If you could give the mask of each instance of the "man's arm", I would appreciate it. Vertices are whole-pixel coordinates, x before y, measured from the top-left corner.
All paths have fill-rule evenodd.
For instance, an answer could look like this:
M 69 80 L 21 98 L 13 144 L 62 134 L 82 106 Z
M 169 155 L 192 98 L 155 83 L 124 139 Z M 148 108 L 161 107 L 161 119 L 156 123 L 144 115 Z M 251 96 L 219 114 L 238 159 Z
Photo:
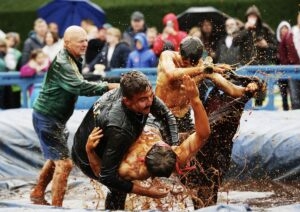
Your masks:
M 195 133 L 191 134 L 179 147 L 178 156 L 180 166 L 184 166 L 188 160 L 189 160 L 203 147 L 207 140 L 210 134 L 210 130 L 209 121 L 206 112 L 202 103 L 199 97 L 198 89 L 194 81 L 188 76 L 184 76 L 183 80 L 183 84 L 186 92 L 186 94 L 189 98 L 192 108 L 194 112 L 195 126 Z
M 88 138 L 88 140 L 85 147 L 86 147 L 87 156 L 89 161 L 90 166 L 95 176 L 99 176 L 101 169 L 100 171 L 101 164 L 101 160 L 97 154 L 96 154 L 95 150 L 100 141 L 100 138 L 103 136 L 102 131 L 99 127 L 95 127 L 92 131 Z
M 154 198 L 161 198 L 166 196 L 170 191 L 165 189 L 161 189 L 155 186 L 147 187 L 143 187 L 137 184 L 130 181 L 126 181 L 119 176 L 118 171 L 121 162 L 126 152 L 128 151 L 129 147 L 133 141 L 130 141 L 132 138 L 125 133 L 121 129 L 114 127 L 109 127 L 104 133 L 108 138 L 105 150 L 102 156 L 101 167 L 101 172 L 99 176 L 100 182 L 110 188 L 129 193 L 133 193 Z
M 167 106 L 164 104 L 162 100 L 155 96 L 153 103 L 151 107 L 151 114 L 162 124 L 162 128 L 163 128 L 166 134 L 166 143 L 170 144 L 171 145 L 178 145 L 179 139 L 178 133 L 178 129 L 175 117 L 174 116 Z
M 173 60 L 177 55 L 175 54 L 178 54 L 172 51 L 163 51 L 160 56 L 159 61 L 158 68 L 159 72 L 164 72 L 169 81 L 178 80 L 182 78 L 184 74 L 185 75 L 188 75 L 192 77 L 194 77 L 196 76 L 204 73 L 204 67 L 197 66 L 193 67 L 183 68 L 178 67 L 178 65 L 176 66 Z
M 223 77 L 221 74 L 217 73 L 214 73 L 210 74 L 206 74 L 205 77 L 206 78 L 210 79 L 219 89 L 223 91 L 230 96 L 236 98 L 236 97 L 240 97 L 244 95 L 246 91 L 253 91 L 257 89 L 257 87 L 255 88 L 254 89 L 252 85 L 250 85 L 246 87 L 238 86 L 232 83 Z

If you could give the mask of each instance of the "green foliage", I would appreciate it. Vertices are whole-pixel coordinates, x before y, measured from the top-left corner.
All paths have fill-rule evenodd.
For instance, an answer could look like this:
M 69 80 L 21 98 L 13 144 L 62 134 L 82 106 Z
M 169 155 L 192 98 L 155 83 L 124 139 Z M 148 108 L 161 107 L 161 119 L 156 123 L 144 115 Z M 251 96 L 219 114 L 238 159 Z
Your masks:
M 93 0 L 91 1 L 102 7 L 106 13 L 107 17 L 107 22 L 123 30 L 129 26 L 131 12 L 139 10 L 145 14 L 146 21 L 148 26 L 156 26 L 160 31 L 162 28 L 162 17 L 167 13 L 172 12 L 176 14 L 181 13 L 192 6 L 212 6 L 229 15 L 230 16 L 238 18 L 242 21 L 244 21 L 244 14 L 247 8 L 253 4 L 257 5 L 261 12 L 263 21 L 267 23 L 275 30 L 281 20 L 288 20 L 292 25 L 296 23 L 296 15 L 300 9 L 298 0 L 200 0 L 139 0 Z M 28 33 L 32 28 L 33 22 L 37 16 L 36 11 L 42 5 L 51 1 L 49 0 L 0 0 L 0 29 L 6 32 L 11 31 L 16 31 L 20 33 L 23 41 L 26 39 Z

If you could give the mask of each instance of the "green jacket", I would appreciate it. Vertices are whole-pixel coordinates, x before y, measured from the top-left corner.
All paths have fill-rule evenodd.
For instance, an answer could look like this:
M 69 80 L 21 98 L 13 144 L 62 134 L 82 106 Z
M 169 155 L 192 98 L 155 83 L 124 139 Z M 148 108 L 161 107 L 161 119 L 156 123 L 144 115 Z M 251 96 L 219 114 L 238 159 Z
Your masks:
M 65 123 L 70 118 L 74 111 L 75 103 L 79 95 L 86 96 L 94 96 L 101 95 L 108 90 L 107 82 L 89 82 L 85 80 L 79 71 L 81 68 L 81 61 L 77 60 L 64 49 L 58 53 L 58 54 L 52 63 L 44 79 L 43 85 L 38 97 L 35 102 L 33 107 L 36 111 L 54 118 Z

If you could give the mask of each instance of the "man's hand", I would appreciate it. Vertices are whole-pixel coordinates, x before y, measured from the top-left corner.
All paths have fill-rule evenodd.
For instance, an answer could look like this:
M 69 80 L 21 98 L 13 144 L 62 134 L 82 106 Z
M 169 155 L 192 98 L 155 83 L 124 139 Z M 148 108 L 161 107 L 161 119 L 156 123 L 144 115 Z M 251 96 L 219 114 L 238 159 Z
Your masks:
M 86 151 L 88 152 L 92 151 L 96 148 L 100 141 L 100 138 L 103 137 L 102 129 L 98 128 L 100 127 L 95 127 L 89 136 L 87 142 L 86 147 Z
M 108 90 L 111 90 L 115 88 L 117 88 L 121 85 L 118 83 L 108 83 Z
M 139 185 L 135 184 L 134 184 L 132 192 L 133 193 L 140 195 L 145 196 L 152 198 L 162 198 L 167 196 L 170 192 L 170 188 L 164 187 L 166 186 L 158 185 L 152 185 L 149 187 L 143 187 Z
M 194 99 L 195 98 L 199 98 L 199 92 L 195 82 L 188 75 L 184 75 L 182 79 L 183 81 L 182 87 L 185 89 L 186 94 L 190 100 Z
M 252 82 L 248 84 L 245 89 L 246 92 L 252 92 L 252 93 L 257 91 L 259 88 L 257 84 L 258 83 Z

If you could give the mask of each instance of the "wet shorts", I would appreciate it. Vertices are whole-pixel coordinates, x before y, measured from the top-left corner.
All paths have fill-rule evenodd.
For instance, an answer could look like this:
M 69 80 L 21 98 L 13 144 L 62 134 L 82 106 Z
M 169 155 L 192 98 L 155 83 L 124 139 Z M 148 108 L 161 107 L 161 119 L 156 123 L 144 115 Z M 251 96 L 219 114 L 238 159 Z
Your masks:
M 65 124 L 53 118 L 43 114 L 33 111 L 33 125 L 36 132 L 38 136 L 43 154 L 46 159 L 55 160 L 59 160 L 69 158 L 69 151 L 67 143 L 69 133 L 68 132 Z

